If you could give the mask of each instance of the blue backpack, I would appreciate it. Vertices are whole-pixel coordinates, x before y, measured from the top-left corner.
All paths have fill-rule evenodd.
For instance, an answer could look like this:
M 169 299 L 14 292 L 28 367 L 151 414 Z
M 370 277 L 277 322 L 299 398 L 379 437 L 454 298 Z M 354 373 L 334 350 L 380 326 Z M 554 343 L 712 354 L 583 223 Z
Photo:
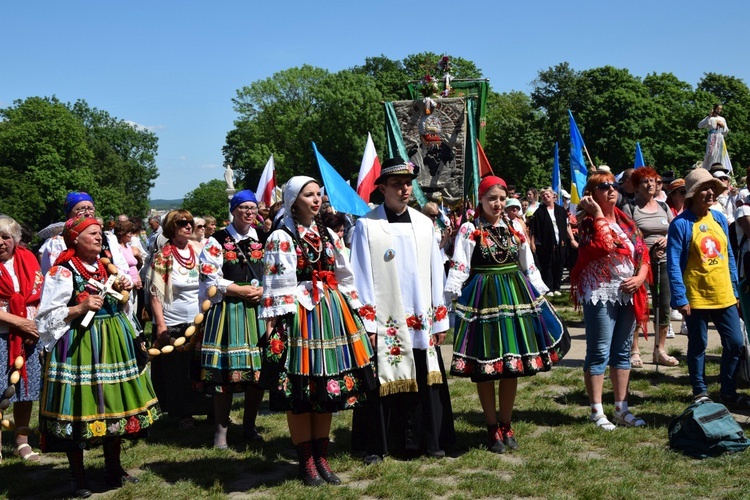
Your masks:
M 670 448 L 681 452 L 692 457 L 700 459 L 717 456 L 726 453 L 734 453 L 743 451 L 750 446 L 750 441 L 745 437 L 742 429 L 724 405 L 706 399 L 690 404 L 682 414 L 670 423 L 668 432 Z

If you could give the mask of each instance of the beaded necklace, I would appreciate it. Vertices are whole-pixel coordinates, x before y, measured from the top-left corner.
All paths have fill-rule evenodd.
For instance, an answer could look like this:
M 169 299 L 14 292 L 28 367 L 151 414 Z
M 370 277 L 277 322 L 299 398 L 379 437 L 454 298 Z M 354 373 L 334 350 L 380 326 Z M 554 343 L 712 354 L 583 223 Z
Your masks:
M 188 243 L 189 256 L 187 259 L 181 256 L 177 247 L 172 244 L 172 252 L 173 257 L 181 267 L 187 270 L 191 270 L 195 267 L 196 263 L 196 258 L 195 253 L 191 245 Z
M 489 247 L 489 245 L 484 245 L 480 240 L 480 251 L 485 259 L 490 259 L 498 264 L 505 264 L 511 257 L 511 253 L 512 239 L 510 233 L 500 235 L 500 226 L 492 226 L 483 219 L 481 219 L 479 224 L 480 228 L 480 233 L 487 236 L 494 244 L 494 250 Z M 503 259 L 498 259 L 498 250 L 502 251 Z M 483 226 L 488 229 L 483 230 Z
M 305 229 L 305 233 L 302 237 L 298 239 L 310 264 L 314 264 L 318 262 L 322 256 L 323 244 L 322 238 L 318 235 L 312 232 L 312 226 L 308 229 L 306 229 L 301 224 L 297 223 L 298 235 L 301 231 L 300 228 Z
M 74 267 L 86 282 L 91 279 L 95 279 L 96 281 L 103 282 L 107 279 L 108 275 L 105 267 L 101 260 L 97 258 L 96 264 L 97 270 L 93 272 L 89 271 L 79 257 L 72 257 L 71 261 Z

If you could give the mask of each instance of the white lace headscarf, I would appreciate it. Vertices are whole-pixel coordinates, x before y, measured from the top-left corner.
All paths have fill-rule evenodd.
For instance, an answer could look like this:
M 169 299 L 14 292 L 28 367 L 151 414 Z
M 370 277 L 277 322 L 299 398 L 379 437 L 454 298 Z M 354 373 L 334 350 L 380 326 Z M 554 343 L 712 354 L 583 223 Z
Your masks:
M 321 185 L 320 182 L 313 178 L 308 176 L 294 176 L 286 184 L 283 193 L 284 215 L 284 224 L 291 229 L 296 230 L 295 224 L 293 220 L 292 212 L 292 208 L 300 192 L 305 186 L 311 182 Z

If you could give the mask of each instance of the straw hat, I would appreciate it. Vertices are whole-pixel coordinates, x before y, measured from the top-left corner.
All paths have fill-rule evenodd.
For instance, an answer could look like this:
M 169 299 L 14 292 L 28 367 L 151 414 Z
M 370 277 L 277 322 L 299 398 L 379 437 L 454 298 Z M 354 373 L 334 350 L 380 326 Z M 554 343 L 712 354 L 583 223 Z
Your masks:
M 699 192 L 702 186 L 706 184 L 710 184 L 714 191 L 714 195 L 718 196 L 726 190 L 726 187 L 722 181 L 716 178 L 707 170 L 703 168 L 696 168 L 685 177 L 685 181 L 686 193 L 685 198 L 686 200 L 690 199 Z

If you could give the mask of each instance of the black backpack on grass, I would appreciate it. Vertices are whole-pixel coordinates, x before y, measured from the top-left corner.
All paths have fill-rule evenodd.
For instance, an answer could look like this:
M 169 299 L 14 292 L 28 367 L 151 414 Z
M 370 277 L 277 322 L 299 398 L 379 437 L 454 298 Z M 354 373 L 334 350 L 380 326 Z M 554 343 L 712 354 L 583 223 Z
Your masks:
M 694 458 L 700 459 L 717 456 L 726 453 L 734 453 L 743 451 L 750 446 L 750 441 L 745 437 L 742 429 L 724 405 L 706 399 L 691 403 L 682 414 L 670 423 L 668 431 L 670 448 L 674 449 Z

